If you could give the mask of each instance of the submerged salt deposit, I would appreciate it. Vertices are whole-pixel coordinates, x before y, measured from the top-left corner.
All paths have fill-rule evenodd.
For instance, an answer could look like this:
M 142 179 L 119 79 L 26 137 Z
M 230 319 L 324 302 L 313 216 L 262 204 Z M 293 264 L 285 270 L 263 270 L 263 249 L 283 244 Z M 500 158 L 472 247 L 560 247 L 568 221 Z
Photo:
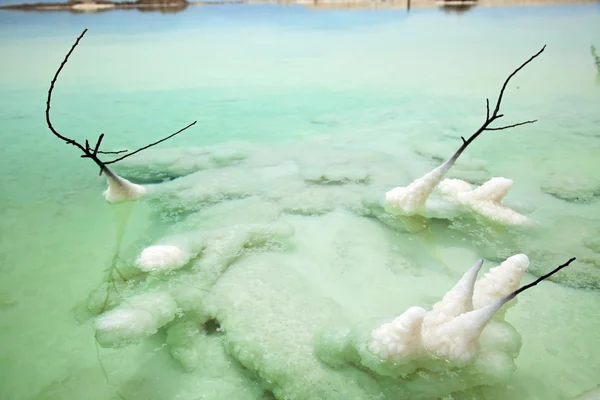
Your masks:
M 448 206 L 446 211 L 420 221 L 437 232 L 463 233 L 465 238 L 486 232 L 488 239 L 502 244 L 514 254 L 476 279 L 483 262 L 477 263 L 431 310 L 415 306 L 412 292 L 398 292 L 394 286 L 427 288 L 431 296 L 439 296 L 448 290 L 445 283 L 463 267 L 451 259 L 455 240 L 433 243 L 427 235 L 410 233 L 399 219 L 398 229 L 382 220 L 385 213 L 368 200 L 390 179 L 386 172 L 395 163 L 392 157 L 361 172 L 367 178 L 357 182 L 356 162 L 378 156 L 372 151 L 338 152 L 335 146 L 310 144 L 273 148 L 244 144 L 244 160 L 185 173 L 167 182 L 149 184 L 146 200 L 158 226 L 168 217 L 167 229 L 144 246 L 140 243 L 130 259 L 122 262 L 143 272 L 116 284 L 116 298 L 111 309 L 94 316 L 96 336 L 103 347 L 123 348 L 165 332 L 169 355 L 189 374 L 199 370 L 213 347 L 223 345 L 227 355 L 248 368 L 257 383 L 278 398 L 335 398 L 339 392 L 356 399 L 381 393 L 390 398 L 424 399 L 477 390 L 492 393 L 519 374 L 517 364 L 523 345 L 522 334 L 510 322 L 507 306 L 515 306 L 516 298 L 505 305 L 507 295 L 517 289 L 531 261 L 526 254 L 517 254 L 529 232 L 537 228 L 529 226 L 506 242 L 502 233 L 487 232 L 495 220 L 477 218 L 478 210 Z M 178 151 L 172 148 L 161 155 L 161 164 L 145 168 L 136 157 L 123 161 L 122 170 L 136 174 L 134 165 L 144 170 L 148 180 L 176 174 Z M 373 316 L 386 314 L 398 304 L 406 304 L 406 311 L 389 323 L 373 324 Z M 306 174 L 303 169 L 316 151 L 330 160 Z M 353 366 L 358 363 L 375 372 L 376 380 L 365 387 L 366 373 Z M 503 199 L 507 192 L 506 184 L 501 189 L 480 198 Z M 87 309 L 97 311 L 104 298 L 89 297 Z M 469 220 L 469 232 L 452 230 L 452 223 Z M 330 175 L 335 167 L 336 180 L 313 178 Z M 223 154 L 239 154 L 237 149 L 223 149 Z M 210 335 L 218 335 L 223 341 L 213 343 Z M 472 257 L 479 255 L 468 248 L 463 250 Z M 151 312 L 144 308 L 158 301 Z M 441 193 L 449 194 L 443 181 Z M 427 275 L 418 273 L 426 265 Z M 369 275 L 369 285 L 362 284 Z

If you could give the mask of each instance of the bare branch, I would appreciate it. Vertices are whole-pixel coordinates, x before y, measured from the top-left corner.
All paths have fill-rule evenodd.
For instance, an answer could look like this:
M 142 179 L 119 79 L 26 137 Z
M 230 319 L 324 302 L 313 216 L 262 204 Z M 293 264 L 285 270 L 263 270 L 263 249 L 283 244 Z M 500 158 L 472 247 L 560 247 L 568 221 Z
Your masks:
M 48 93 L 46 105 L 46 121 L 49 128 L 57 137 L 69 144 L 75 145 L 83 150 L 82 146 L 73 140 L 63 136 L 55 130 L 50 120 L 50 108 L 52 92 L 54 88 L 55 84 L 60 73 L 67 62 L 70 56 L 80 41 L 87 31 L 85 28 L 84 30 L 77 39 L 61 63 L 52 80 Z
M 523 125 L 537 122 L 537 120 L 529 120 L 531 121 L 526 121 L 510 125 L 501 127 L 493 128 L 487 128 L 484 130 L 491 131 L 495 131 L 507 129 Z
M 176 132 L 158 141 L 138 149 L 119 158 L 110 161 L 105 163 L 107 165 L 115 163 L 135 154 L 141 151 L 151 147 L 169 139 L 178 134 L 184 131 L 197 123 L 197 121 L 195 121 L 190 124 Z
M 511 78 L 517 74 L 522 69 L 545 50 L 546 46 L 545 44 L 541 49 L 511 73 L 505 81 L 503 85 L 497 100 L 495 108 L 490 117 L 489 99 L 486 99 L 486 120 L 475 133 L 473 133 L 466 141 L 462 136 L 463 143 L 455 153 L 445 162 L 444 167 L 446 168 L 450 168 L 466 148 L 483 132 L 487 130 L 502 130 L 528 123 L 532 123 L 536 121 L 526 121 L 526 122 L 499 128 L 488 128 L 489 125 L 496 120 L 503 117 L 505 115 L 499 113 L 501 103 L 504 92 Z
M 546 46 L 545 44 L 542 49 L 535 54 L 526 61 L 512 73 L 509 76 L 504 83 L 500 92 L 493 114 L 494 117 L 498 112 L 500 108 L 501 103 L 504 92 L 508 84 L 512 77 L 513 77 L 530 62 L 537 57 L 545 50 Z
M 573 257 L 565 263 L 557 267 L 550 272 L 538 278 L 537 280 L 518 289 L 509 295 L 508 294 L 507 298 L 511 299 L 515 297 L 522 292 L 536 285 L 542 281 L 553 275 L 573 262 L 577 257 Z
M 103 132 L 99 137 L 97 141 L 96 145 L 94 149 L 94 155 L 97 155 L 98 151 L 99 148 L 101 143 L 104 136 Z M 86 141 L 87 143 L 87 140 Z
M 126 152 L 129 150 L 120 150 L 118 151 L 99 151 L 96 153 L 101 154 L 121 154 Z
M 127 153 L 127 150 L 111 151 L 101 151 L 100 146 L 104 137 L 104 133 L 100 135 L 92 152 L 88 140 L 85 140 L 85 147 L 76 141 L 60 134 L 53 126 L 50 118 L 50 114 L 52 94 L 57 80 L 60 73 L 68 61 L 69 58 L 87 31 L 85 28 L 75 42 L 61 63 L 54 76 L 51 82 L 46 102 L 46 110 L 45 112 L 47 125 L 53 134 L 66 143 L 76 146 L 84 153 L 80 158 L 91 158 L 100 168 L 100 175 L 104 171 L 110 175 L 115 175 L 106 165 L 114 163 L 148 148 L 154 146 L 167 140 L 189 128 L 197 122 L 197 120 L 182 129 L 156 142 L 150 144 L 109 162 L 105 163 L 98 158 L 98 154 L 118 154 Z

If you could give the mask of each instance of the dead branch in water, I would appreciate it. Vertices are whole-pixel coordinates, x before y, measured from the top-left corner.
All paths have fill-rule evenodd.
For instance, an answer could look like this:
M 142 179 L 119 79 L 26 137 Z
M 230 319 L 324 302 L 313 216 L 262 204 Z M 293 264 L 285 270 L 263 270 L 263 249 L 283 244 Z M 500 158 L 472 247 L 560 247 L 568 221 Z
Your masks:
M 545 50 L 546 46 L 545 44 L 542 49 L 532 56 L 511 73 L 504 82 L 491 115 L 490 114 L 490 106 L 489 97 L 486 101 L 486 118 L 484 122 L 476 132 L 474 133 L 467 139 L 461 136 L 462 144 L 452 157 L 446 163 L 453 164 L 460 155 L 479 135 L 485 131 L 498 131 L 536 122 L 538 120 L 530 120 L 504 126 L 498 127 L 489 127 L 493 122 L 503 117 L 505 115 L 499 113 L 503 96 L 509 82 L 517 73 L 538 56 Z
M 90 146 L 88 140 L 85 141 L 85 146 L 72 139 L 62 135 L 56 130 L 52 124 L 50 117 L 51 99 L 53 90 L 59 75 L 66 64 L 69 58 L 87 31 L 87 29 L 85 29 L 76 40 L 60 65 L 51 82 L 47 97 L 45 114 L 47 125 L 54 135 L 65 142 L 78 148 L 84 153 L 81 157 L 92 159 L 100 168 L 100 174 L 104 172 L 110 175 L 115 175 L 107 166 L 108 165 L 117 162 L 137 153 L 167 140 L 184 131 L 194 125 L 198 121 L 195 121 L 176 132 L 160 140 L 130 152 L 126 150 L 116 151 L 112 152 L 108 151 L 100 151 L 100 146 L 105 134 L 99 136 L 93 149 Z M 106 162 L 104 162 L 98 158 L 98 154 L 122 154 L 127 153 L 116 159 Z
M 574 261 L 577 257 L 573 257 L 565 263 L 557 267 L 548 273 L 540 277 L 534 281 L 516 290 L 505 298 L 509 300 L 512 299 L 522 292 L 534 286 L 558 272 L 562 269 L 566 267 Z

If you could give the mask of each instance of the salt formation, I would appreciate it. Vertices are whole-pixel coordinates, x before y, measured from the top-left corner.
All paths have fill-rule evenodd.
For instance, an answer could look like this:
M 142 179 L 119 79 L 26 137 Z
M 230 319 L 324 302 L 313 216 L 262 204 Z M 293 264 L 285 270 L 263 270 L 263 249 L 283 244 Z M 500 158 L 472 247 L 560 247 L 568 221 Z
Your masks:
M 117 347 L 136 342 L 145 337 L 152 335 L 161 327 L 175 318 L 178 308 L 176 303 L 168 293 L 160 292 L 154 293 L 150 292 L 131 297 L 121 305 L 97 318 L 95 322 L 96 336 L 98 343 L 104 347 Z
M 103 169 L 106 175 L 108 186 L 104 193 L 106 201 L 110 203 L 116 203 L 125 201 L 136 200 L 140 198 L 145 194 L 146 190 L 143 186 L 133 183 L 115 174 L 107 168 Z
M 523 225 L 529 223 L 529 219 L 506 206 L 501 203 L 502 199 L 506 196 L 513 183 L 511 179 L 500 177 L 494 177 L 477 188 L 473 189 L 469 183 L 458 179 L 445 179 L 439 185 L 439 189 L 442 195 L 474 212 L 497 222 L 505 224 Z
M 508 76 L 503 85 L 493 111 L 490 110 L 489 98 L 486 100 L 487 112 L 485 121 L 476 132 L 471 135 L 468 139 L 461 137 L 462 143 L 456 152 L 444 163 L 422 177 L 415 180 L 407 187 L 397 187 L 387 192 L 385 197 L 386 207 L 391 214 L 408 216 L 418 214 L 422 214 L 426 201 L 434 189 L 468 146 L 474 140 L 482 133 L 487 130 L 502 130 L 536 122 L 535 120 L 522 122 L 502 127 L 489 127 L 493 122 L 504 115 L 499 113 L 502 99 L 505 90 L 511 78 L 520 70 L 544 51 L 545 45 L 540 51 L 530 58 Z
M 171 357 L 178 361 L 187 372 L 191 372 L 198 368 L 208 351 L 207 346 L 206 334 L 198 323 L 191 319 L 183 319 L 170 327 L 167 331 L 166 343 L 168 344 Z
M 180 268 L 188 262 L 191 256 L 189 252 L 175 245 L 155 245 L 144 249 L 136 261 L 136 266 L 141 270 L 145 272 L 172 270 Z
M 484 276 L 475 282 L 473 298 L 473 307 L 476 309 L 491 303 L 497 299 L 503 298 L 509 295 L 518 289 L 523 275 L 529 266 L 529 258 L 524 254 L 517 254 L 508 258 L 498 266 L 490 269 Z M 515 304 L 517 300 L 516 298 L 504 306 L 496 315 L 503 317 L 507 308 Z
M 142 183 L 155 183 L 179 178 L 201 170 L 221 168 L 233 165 L 248 157 L 244 151 L 233 148 L 215 148 L 188 147 L 156 150 L 151 149 L 134 155 L 115 165 L 116 171 L 121 175 Z
M 138 257 L 135 262 L 135 266 L 142 271 L 146 272 L 150 272 L 174 270 L 182 267 L 186 264 L 204 248 L 204 232 L 192 232 L 185 235 L 181 235 L 165 239 L 154 245 L 145 248 Z
M 422 177 L 415 180 L 407 187 L 397 187 L 387 192 L 385 198 L 386 206 L 386 210 L 393 214 L 410 216 L 421 213 L 425 206 L 426 201 L 433 191 L 435 187 L 439 184 L 445 174 L 453 164 L 457 157 L 456 155 L 443 164 L 426 174 Z
M 338 364 L 344 360 L 360 364 L 383 376 L 408 378 L 419 371 L 426 371 L 431 374 L 442 374 L 449 370 L 458 368 L 456 373 L 473 378 L 478 375 L 477 384 L 490 384 L 508 379 L 515 369 L 514 360 L 518 354 L 521 345 L 519 336 L 512 327 L 500 318 L 493 319 L 494 315 L 508 302 L 513 299 L 521 278 L 529 263 L 527 255 L 519 254 L 511 257 L 477 281 L 477 275 L 482 265 L 482 260 L 476 263 L 446 295 L 428 311 L 420 307 L 412 307 L 390 322 L 384 323 L 366 333 L 361 329 L 325 333 L 317 341 L 317 353 L 328 355 L 320 359 L 329 364 Z M 439 391 L 446 390 L 440 381 Z
M 577 396 L 570 399 L 571 400 L 596 400 L 600 399 L 600 386 L 596 386 L 598 387 L 589 390 Z
M 170 323 L 178 317 L 188 317 L 196 323 L 201 324 L 210 319 L 210 313 L 205 309 L 204 298 L 220 277 L 234 261 L 245 253 L 264 247 L 274 250 L 282 246 L 282 241 L 293 235 L 295 231 L 288 224 L 278 222 L 270 224 L 256 224 L 240 225 L 227 229 L 222 229 L 209 232 L 194 231 L 168 237 L 156 245 L 145 248 L 135 262 L 136 267 L 145 272 L 160 272 L 173 270 L 167 281 L 152 273 L 129 283 L 129 287 L 123 289 L 127 297 L 122 298 L 121 304 L 97 317 L 94 323 L 97 341 L 104 347 L 120 347 L 134 343 L 157 332 L 161 328 Z M 191 362 L 186 354 L 180 354 L 181 349 L 172 351 L 178 354 L 177 359 L 181 358 L 188 367 Z M 94 302 L 105 303 L 107 299 L 103 296 L 92 298 Z M 177 347 L 188 348 L 193 345 L 177 343 Z M 88 304 L 88 309 L 100 309 L 96 304 Z M 190 268 L 176 270 L 189 262 Z

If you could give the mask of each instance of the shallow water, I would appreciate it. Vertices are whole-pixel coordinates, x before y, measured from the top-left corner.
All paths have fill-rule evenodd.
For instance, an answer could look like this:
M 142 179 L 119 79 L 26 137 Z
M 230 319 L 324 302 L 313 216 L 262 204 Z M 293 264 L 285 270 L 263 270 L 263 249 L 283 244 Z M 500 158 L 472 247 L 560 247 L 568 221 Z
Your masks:
M 600 6 L 592 5 L 475 9 L 464 15 L 448 15 L 438 10 L 312 11 L 293 6 L 198 6 L 177 14 L 114 12 L 93 15 L 0 13 L 0 125 L 4 139 L 0 159 L 0 397 L 4 399 L 236 399 L 279 398 L 372 398 L 373 383 L 352 370 L 337 372 L 317 363 L 312 347 L 313 335 L 332 324 L 353 326 L 364 321 L 390 319 L 412 306 L 431 307 L 478 258 L 486 258 L 485 270 L 518 251 L 528 253 L 533 275 L 543 273 L 576 255 L 572 270 L 523 293 L 506 318 L 524 340 L 511 382 L 454 398 L 568 399 L 600 384 L 600 244 L 600 158 L 600 83 L 589 46 L 600 47 Z M 143 179 L 154 191 L 133 209 L 121 246 L 121 262 L 129 265 L 142 248 L 171 233 L 235 229 L 240 224 L 275 222 L 293 228 L 293 235 L 249 252 L 234 241 L 216 241 L 218 280 L 180 275 L 159 276 L 149 287 L 164 279 L 182 290 L 198 284 L 209 291 L 207 313 L 218 319 L 222 329 L 202 337 L 191 373 L 184 370 L 163 330 L 138 344 L 119 349 L 102 349 L 95 343 L 92 319 L 86 310 L 89 295 L 103 282 L 117 243 L 115 215 L 101 195 L 106 186 L 94 165 L 79 158 L 76 149 L 57 141 L 44 124 L 44 104 L 50 78 L 81 29 L 89 29 L 58 82 L 53 101 L 53 122 L 60 132 L 83 142 L 105 132 L 104 150 L 139 147 L 197 120 L 199 124 L 159 147 L 138 163 L 123 164 L 119 171 L 134 182 Z M 531 230 L 500 228 L 467 218 L 431 221 L 428 231 L 410 234 L 365 214 L 362 201 L 408 183 L 446 159 L 485 118 L 485 98 L 494 99 L 506 75 L 545 44 L 547 50 L 512 81 L 503 101 L 504 124 L 538 118 L 537 124 L 482 135 L 467 150 L 450 174 L 478 185 L 496 175 L 515 180 L 507 199 L 539 225 Z M 227 166 L 208 163 L 202 171 L 160 185 L 157 168 L 176 176 L 172 162 L 189 146 L 243 155 L 236 161 L 224 156 Z M 334 392 L 310 391 L 327 386 Z M 337 184 L 323 184 L 323 175 Z

